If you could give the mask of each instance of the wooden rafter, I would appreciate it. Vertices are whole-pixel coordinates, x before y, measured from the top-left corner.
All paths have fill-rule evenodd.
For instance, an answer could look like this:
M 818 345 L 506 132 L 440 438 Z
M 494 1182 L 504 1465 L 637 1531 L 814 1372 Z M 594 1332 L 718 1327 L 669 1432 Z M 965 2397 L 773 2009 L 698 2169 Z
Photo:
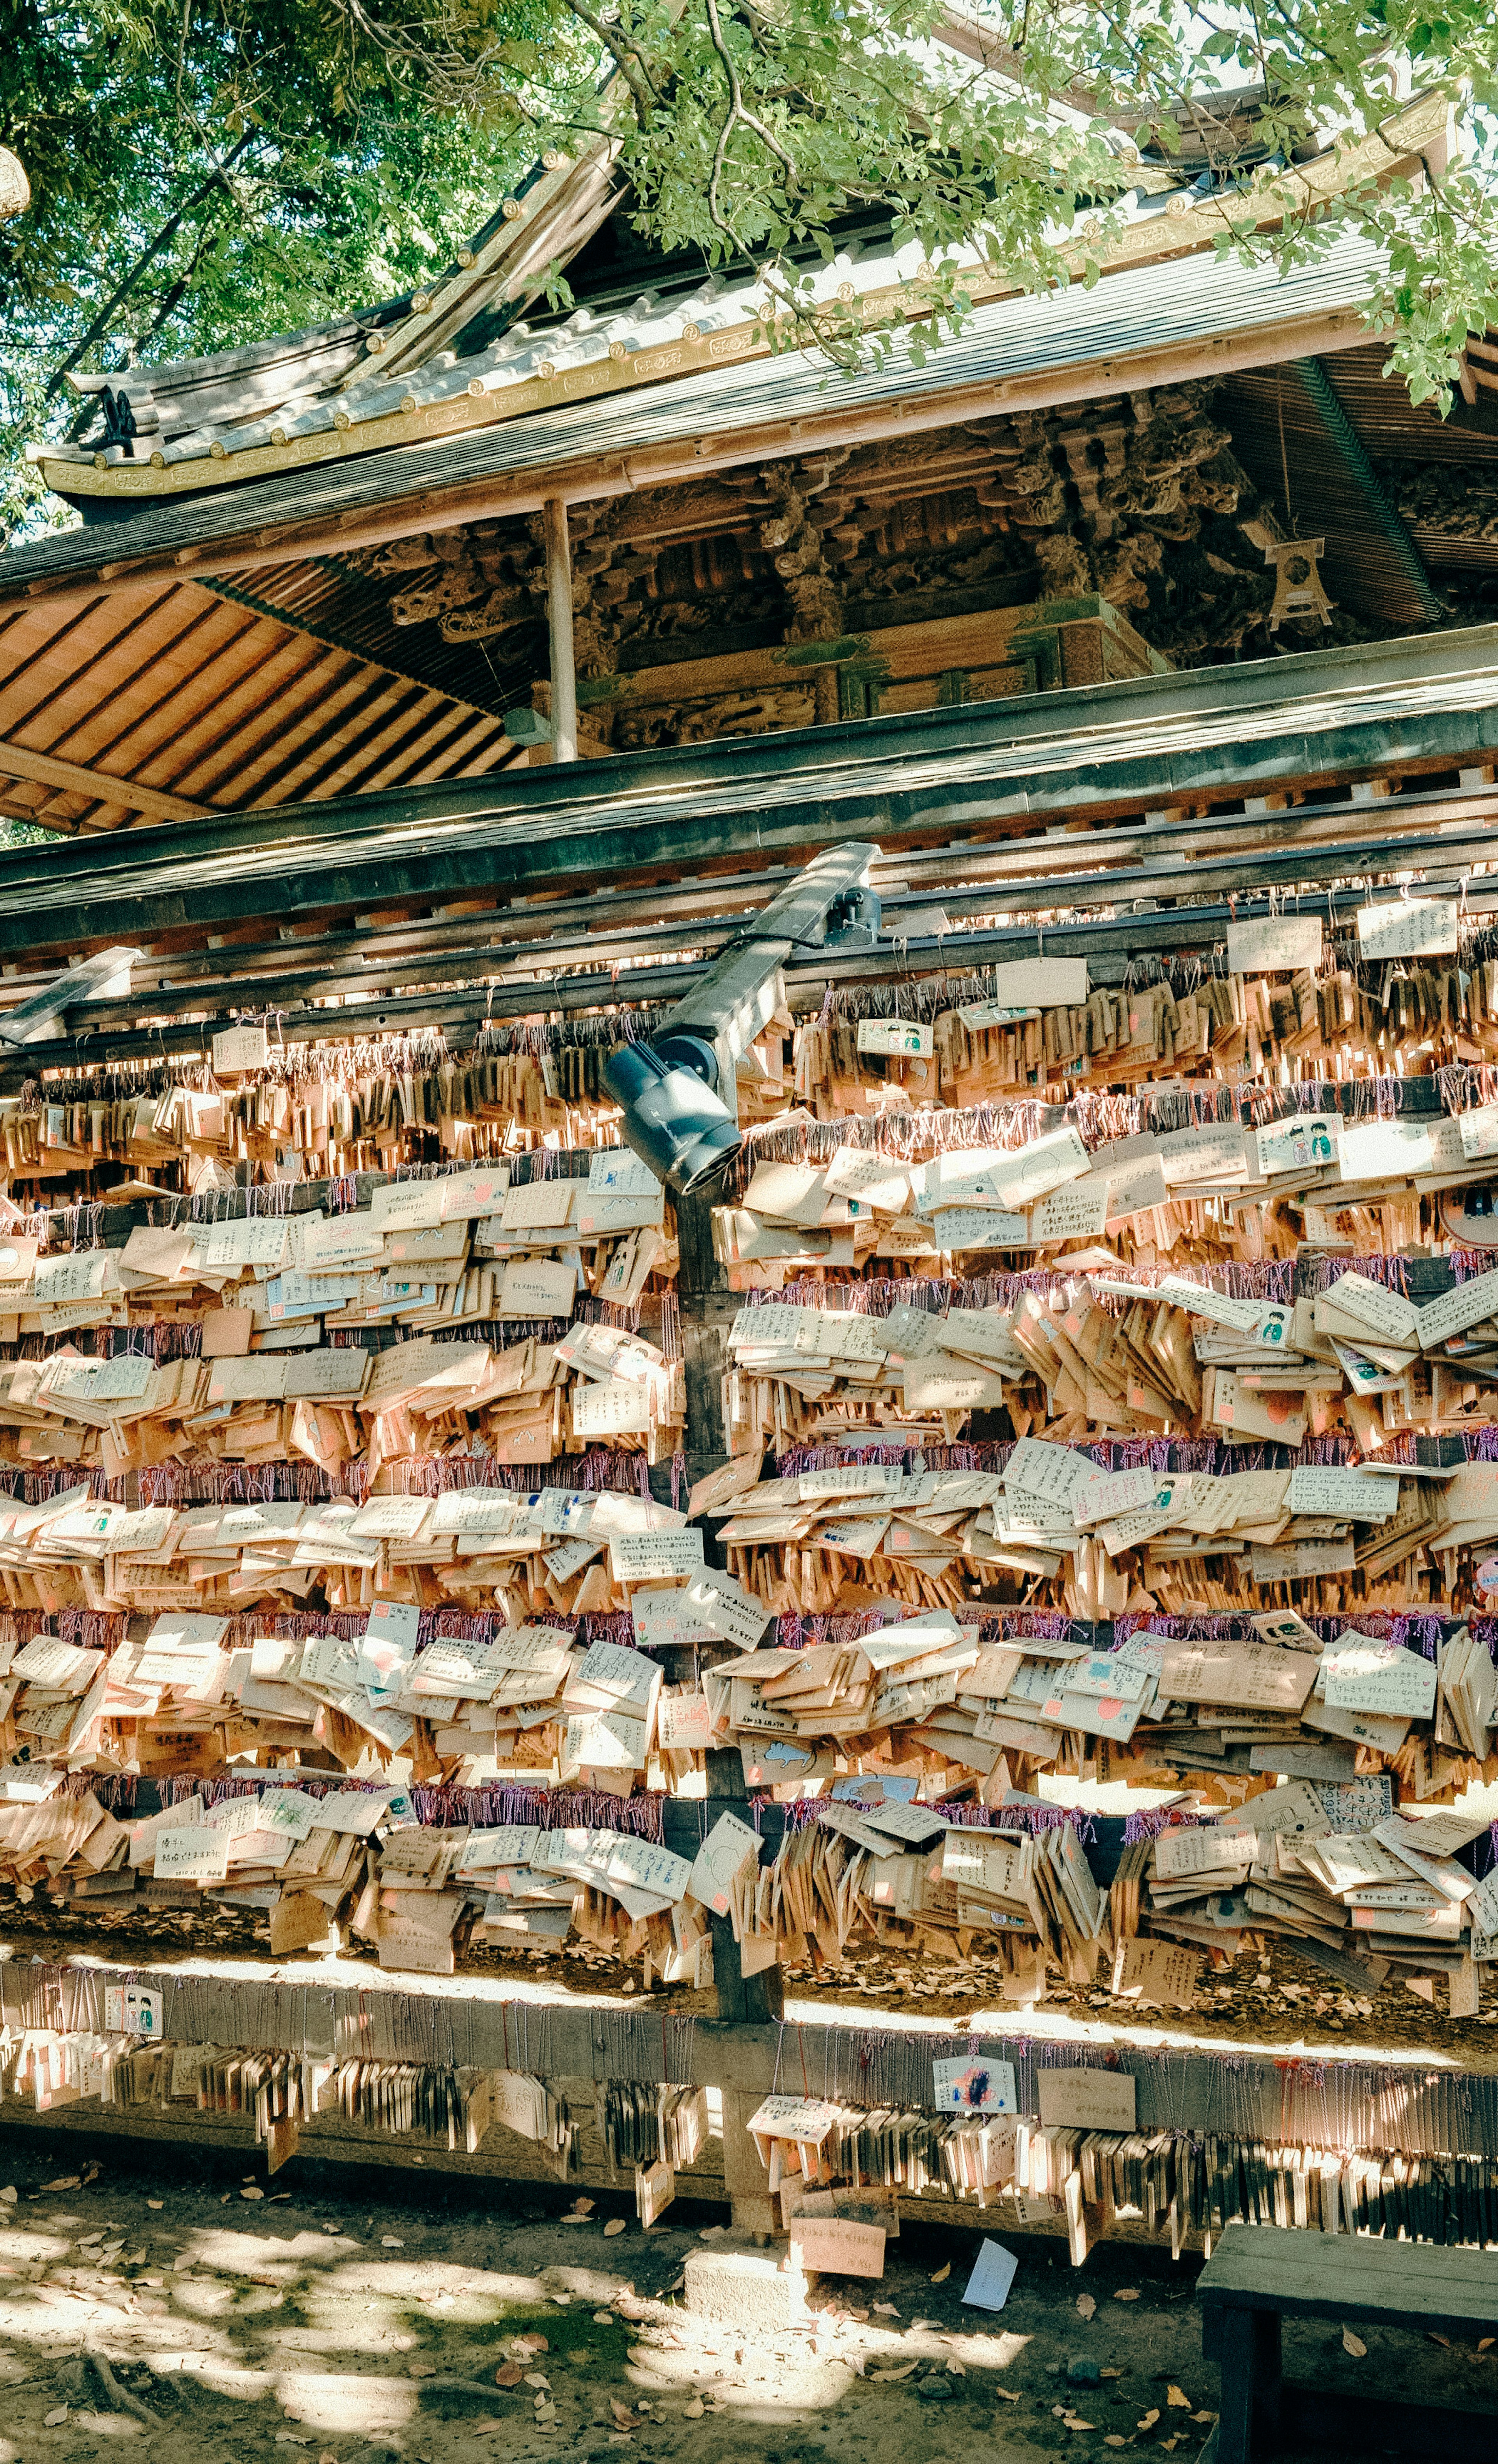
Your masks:
M 423 768 L 436 779 L 509 750 L 501 718 L 436 686 L 391 671 L 353 648 L 319 639 L 267 614 L 176 581 L 98 598 L 79 614 L 27 606 L 0 619 L 0 800 L 7 812 L 59 832 L 94 834 L 212 816 L 231 809 L 384 785 Z
M 194 820 L 207 817 L 211 807 L 92 768 L 28 750 L 0 738 L 0 774 L 14 779 L 28 781 L 82 796 L 112 808 L 123 807 L 158 820 Z M 46 826 L 58 826 L 48 821 L 48 807 L 43 806 L 33 818 Z

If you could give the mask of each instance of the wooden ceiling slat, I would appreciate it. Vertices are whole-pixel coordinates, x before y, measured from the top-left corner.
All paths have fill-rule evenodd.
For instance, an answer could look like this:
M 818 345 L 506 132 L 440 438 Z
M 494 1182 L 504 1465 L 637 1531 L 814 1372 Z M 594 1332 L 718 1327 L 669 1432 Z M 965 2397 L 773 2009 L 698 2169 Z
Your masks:
M 103 594 L 81 612 L 59 610 L 44 602 L 34 605 L 20 604 L 10 608 L 0 635 L 0 693 L 7 693 L 27 675 L 35 662 L 45 658 L 49 649 L 61 637 L 76 638 L 76 627 L 88 623 L 99 610 L 113 605 L 108 594 Z M 17 707 L 30 708 L 30 703 L 23 701 Z
M 491 750 L 506 738 L 502 720 L 496 718 L 476 718 L 465 733 L 444 746 L 440 757 L 409 774 L 409 784 L 433 784 L 443 778 L 466 774 L 470 763 L 479 753 Z
M 408 727 L 368 777 L 371 789 L 416 783 L 417 765 L 445 750 L 464 726 L 467 714 L 457 705 L 438 706 L 435 713 L 417 704 L 410 710 Z
M 250 792 L 245 768 L 263 748 L 273 748 L 281 725 L 296 718 L 320 688 L 341 672 L 347 661 L 302 636 L 285 634 L 257 621 L 253 639 L 242 642 L 236 670 L 218 693 L 196 694 L 168 748 L 174 778 L 191 794 L 226 803 L 241 804 Z
M 257 634 L 275 631 L 262 620 L 215 600 L 212 611 L 163 657 L 152 663 L 145 688 L 105 748 L 112 768 L 127 769 L 145 782 L 175 793 L 183 765 L 175 751 L 186 730 L 206 712 L 211 712 L 255 650 Z
M 297 723 L 267 738 L 243 774 L 243 791 L 269 807 L 295 801 L 311 801 L 322 791 L 314 783 L 319 777 L 323 756 L 341 750 L 369 709 L 385 709 L 393 687 L 391 678 L 351 666 L 335 685 L 319 693 Z
M 344 792 L 355 774 L 368 789 L 377 786 L 380 766 L 391 746 L 406 743 L 412 729 L 425 721 L 429 698 L 414 685 L 402 693 L 394 692 L 365 714 L 359 733 L 338 759 L 333 759 L 334 748 L 326 748 L 327 759 L 299 792 L 318 802 Z
M 195 588 L 161 594 L 143 617 L 136 593 L 102 602 L 30 653 L 0 690 L 0 724 L 17 740 L 30 732 L 33 749 L 86 761 L 107 749 L 108 730 L 117 706 L 157 660 L 169 655 L 213 604 L 212 595 Z M 99 734 L 69 743 L 81 722 L 94 718 Z

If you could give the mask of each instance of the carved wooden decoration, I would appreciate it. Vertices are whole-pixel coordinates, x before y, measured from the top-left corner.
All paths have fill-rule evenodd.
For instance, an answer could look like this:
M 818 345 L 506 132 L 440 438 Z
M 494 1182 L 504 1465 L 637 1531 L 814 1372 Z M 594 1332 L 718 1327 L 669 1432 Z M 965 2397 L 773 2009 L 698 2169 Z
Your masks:
M 588 750 L 631 749 L 799 726 L 1141 671 L 1152 660 L 1189 665 L 1239 651 L 1254 633 L 1326 627 L 1333 605 L 1319 586 L 1275 585 L 1279 531 L 1212 413 L 1213 387 L 1187 385 L 962 425 L 930 436 L 828 451 L 572 509 L 576 652 Z M 366 571 L 399 580 L 389 605 L 399 625 L 434 624 L 448 642 L 499 642 L 519 700 L 544 710 L 544 569 L 538 516 L 390 543 L 363 560 Z M 931 625 L 984 617 L 987 644 L 941 648 Z M 828 650 L 853 635 L 880 642 L 872 669 Z M 1023 612 L 1035 645 L 1016 661 L 1004 645 Z M 813 654 L 799 676 L 769 664 L 775 650 Z M 1060 605 L 1076 610 L 1067 655 L 1057 649 Z M 902 629 L 911 633 L 908 654 L 891 650 Z
M 1317 561 L 1324 552 L 1324 538 L 1311 540 L 1273 541 L 1265 548 L 1266 561 L 1276 569 L 1275 592 L 1268 621 L 1270 633 L 1277 632 L 1286 616 L 1315 616 L 1323 626 L 1330 625 L 1333 603 L 1328 597 L 1320 581 Z

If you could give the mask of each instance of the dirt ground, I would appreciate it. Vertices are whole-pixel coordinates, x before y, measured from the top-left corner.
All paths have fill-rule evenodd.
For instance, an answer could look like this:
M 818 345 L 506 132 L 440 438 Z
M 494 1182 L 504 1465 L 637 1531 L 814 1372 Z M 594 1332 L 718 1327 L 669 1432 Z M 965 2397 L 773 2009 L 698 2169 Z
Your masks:
M 973 2229 L 907 2228 L 880 2283 L 813 2281 L 806 2322 L 779 2332 L 701 2321 L 681 2304 L 688 2253 L 734 2247 L 722 2225 L 682 2209 L 642 2233 L 628 2191 L 598 2193 L 581 2221 L 563 2222 L 572 2193 L 518 2184 L 506 2204 L 414 2183 L 409 2176 L 349 2175 L 297 2161 L 271 2185 L 194 2157 L 109 2159 L 59 2179 L 51 2154 L 0 2131 L 0 2464 L 160 2453 L 173 2464 L 466 2464 L 678 2457 L 712 2464 L 965 2464 L 979 2447 L 999 2464 L 1066 2452 L 1157 2451 L 1194 2464 L 1213 2426 L 1217 2374 L 1201 2359 L 1194 2264 L 1153 2250 L 1103 2244 L 1077 2272 L 1052 2245 L 1008 2231 L 1002 2207 Z M 1367 2328 L 1364 2358 L 1345 2352 L 1337 2328 L 1288 2331 L 1288 2374 L 1335 2388 L 1498 2409 L 1498 2353 Z M 961 2298 L 983 2227 L 1019 2255 L 1019 2274 L 1001 2315 L 965 2308 Z

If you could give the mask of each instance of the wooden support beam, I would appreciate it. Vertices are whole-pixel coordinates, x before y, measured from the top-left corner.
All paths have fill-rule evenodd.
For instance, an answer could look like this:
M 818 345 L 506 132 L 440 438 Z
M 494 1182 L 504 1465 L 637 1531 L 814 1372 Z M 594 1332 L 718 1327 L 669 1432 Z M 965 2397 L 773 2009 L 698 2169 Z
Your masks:
M 44 784 L 63 792 L 86 796 L 93 802 L 136 810 L 153 819 L 182 821 L 208 819 L 214 808 L 111 774 L 29 750 L 0 738 L 0 775 Z M 46 806 L 32 817 L 46 826 Z
M 578 732 L 572 580 L 566 502 L 561 496 L 549 496 L 543 507 L 550 651 L 552 757 L 555 763 L 573 762 L 578 759 Z
M 256 982 L 278 997 L 292 1042 L 334 1033 L 438 1027 L 451 1034 L 472 1034 L 481 1023 L 533 1015 L 539 1007 L 565 1014 L 587 1010 L 618 996 L 596 973 L 561 973 L 538 982 L 533 949 L 498 944 L 388 963 L 379 971 L 303 975 L 263 959 L 258 972 L 213 983 L 195 977 L 165 992 L 148 984 L 127 1001 L 99 1004 L 88 1023 L 95 1033 L 108 1034 L 115 1057 L 200 1054 L 213 1029 L 213 1016 L 243 1007 Z M 1204 891 L 1215 868 L 1202 865 L 1179 872 L 1098 872 L 1086 884 L 1043 876 L 1003 892 L 1004 904 L 1017 911 L 1070 908 L 1068 920 L 920 935 L 858 952 L 804 955 L 787 961 L 783 978 L 793 1007 L 811 1008 L 829 982 L 848 986 L 975 968 L 1038 955 L 1087 957 L 1096 981 L 1117 981 L 1130 956 L 1208 952 L 1223 941 L 1236 910 L 1226 899 L 1130 913 L 1133 892 L 1167 899 Z M 1393 838 L 1313 851 L 1309 846 L 1244 867 L 1238 888 L 1327 882 L 1314 909 L 1344 919 L 1367 901 L 1367 891 L 1349 876 L 1404 869 L 1433 886 L 1454 886 L 1489 843 L 1479 826 L 1472 837 Z M 631 1001 L 673 1002 L 689 1000 L 709 970 L 707 959 L 632 966 L 627 982 Z M 79 1056 L 71 1037 L 28 1047 L 24 1071 L 71 1067 Z M 1465 887 L 1467 909 L 1474 916 L 1498 911 L 1498 888 L 1478 880 Z M 408 986 L 436 975 L 445 981 L 430 992 L 397 991 L 372 1003 L 366 994 L 383 978 Z M 350 1012 L 315 1004 L 342 985 L 365 995 Z M 995 893 L 961 891 L 948 901 L 958 911 L 993 903 Z M 0 1060 L 0 1087 L 10 1087 L 21 1063 Z M 698 924 L 693 936 L 711 942 L 724 928 Z M 183 1010 L 193 1015 L 190 1024 L 161 1023 Z M 961 849 L 948 857 L 954 869 L 965 869 Z M 1100 905 L 1120 911 L 1102 916 L 1087 912 Z

